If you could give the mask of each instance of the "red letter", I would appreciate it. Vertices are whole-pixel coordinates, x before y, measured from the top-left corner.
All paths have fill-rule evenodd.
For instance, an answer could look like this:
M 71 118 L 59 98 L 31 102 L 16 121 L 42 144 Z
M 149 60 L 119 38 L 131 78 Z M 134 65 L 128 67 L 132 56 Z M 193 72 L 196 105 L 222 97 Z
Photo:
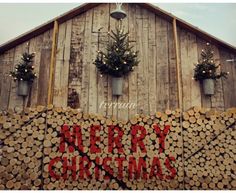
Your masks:
M 113 175 L 113 171 L 111 167 L 108 165 L 111 165 L 106 162 L 111 161 L 112 161 L 112 158 L 111 157 L 107 157 L 103 159 L 103 164 L 102 164 L 105 171 L 109 173 L 111 175 Z M 105 175 L 104 179 L 110 179 L 110 176 L 106 175 Z
M 141 171 L 142 169 L 143 173 L 142 179 L 147 179 L 147 174 L 146 169 L 147 169 L 145 160 L 141 157 L 139 157 L 138 168 L 137 165 L 136 161 L 134 157 L 130 157 L 129 160 L 129 169 L 128 167 L 129 175 L 129 179 L 132 179 L 132 174 L 135 173 L 135 179 L 141 178 L 140 177 Z
M 136 152 L 137 150 L 137 144 L 139 144 L 141 151 L 146 153 L 147 152 L 144 144 L 142 140 L 145 138 L 146 134 L 146 130 L 143 126 L 137 125 L 133 126 L 132 125 L 131 133 L 132 137 L 131 141 L 132 143 L 132 148 L 131 148 L 133 152 Z M 139 137 L 138 136 L 137 138 L 138 130 L 142 132 L 141 133 Z
M 170 161 L 176 161 L 174 157 L 170 156 L 171 157 L 167 157 L 165 161 L 165 165 L 167 169 L 171 172 L 171 175 L 167 176 L 166 175 L 166 179 L 174 179 L 175 175 L 176 177 L 177 172 L 175 168 L 171 166 Z
M 96 141 L 100 141 L 100 137 L 97 137 L 96 134 L 96 130 L 100 131 L 101 128 L 100 125 L 95 125 L 97 126 L 91 126 L 90 131 L 90 153 L 100 153 L 101 151 L 101 150 L 98 146 L 97 148 Z
M 109 154 L 110 152 L 111 154 L 114 147 L 115 143 L 118 148 L 118 152 L 120 153 L 123 153 L 124 152 L 122 146 L 122 142 L 121 144 L 122 137 L 124 133 L 121 129 L 122 128 L 116 127 L 115 128 L 112 124 L 112 126 L 109 126 L 108 133 L 108 146 L 109 144 L 108 150 Z M 115 134 L 114 133 L 115 129 L 118 133 L 118 136 L 116 137 L 114 137 Z
M 98 166 L 97 165 L 99 165 L 100 165 L 100 159 L 101 158 L 97 157 L 96 156 L 95 163 L 98 164 L 96 165 L 95 165 L 95 179 L 98 180 L 99 180 L 100 174 L 100 172 Z
M 84 179 L 84 173 L 86 173 L 87 177 L 90 178 L 91 178 L 91 174 L 89 170 L 91 166 L 91 162 L 89 160 L 87 156 L 84 156 L 80 158 L 79 171 L 80 169 L 80 179 Z M 84 161 L 87 161 L 87 165 L 85 167 Z
M 118 157 L 114 159 L 116 160 L 115 161 L 119 162 L 118 163 L 118 179 L 122 179 L 123 177 L 123 161 L 126 159 L 123 157 Z
M 52 168 L 56 162 L 58 162 L 62 159 L 59 157 L 57 157 L 55 158 L 51 160 L 50 160 L 48 168 L 50 176 L 53 178 L 58 179 L 56 180 L 60 179 L 60 176 L 56 174 L 55 173 Z
M 158 125 L 153 125 L 153 126 L 158 138 L 159 138 L 159 153 L 162 153 L 165 148 L 165 138 L 167 135 L 170 128 L 170 126 L 165 126 L 163 132 Z
M 68 179 L 67 172 L 69 170 L 73 171 L 72 172 L 72 176 L 73 180 L 76 180 L 76 157 L 74 157 L 76 156 L 72 157 L 72 165 L 70 166 L 68 165 L 68 161 L 67 157 L 63 157 L 63 178 L 64 180 Z
M 74 125 L 73 127 L 73 131 L 71 135 L 71 133 L 68 126 L 67 125 L 63 125 L 61 129 L 61 139 L 60 144 L 59 151 L 63 153 L 64 151 L 65 153 L 65 142 L 67 142 L 69 147 L 69 152 L 74 152 L 74 146 L 76 146 L 76 138 L 77 140 L 77 146 L 79 150 L 83 152 L 82 137 L 81 129 L 80 126 Z
M 163 178 L 162 170 L 160 162 L 158 158 L 159 157 L 153 157 L 153 159 L 150 173 L 149 175 L 149 179 L 151 179 L 154 175 L 157 176 L 162 180 Z

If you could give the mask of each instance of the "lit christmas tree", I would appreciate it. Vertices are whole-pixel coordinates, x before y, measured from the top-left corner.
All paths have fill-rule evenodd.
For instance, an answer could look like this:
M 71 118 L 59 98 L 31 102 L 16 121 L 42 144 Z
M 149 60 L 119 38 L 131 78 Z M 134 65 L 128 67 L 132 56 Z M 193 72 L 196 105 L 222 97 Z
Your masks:
M 16 80 L 21 81 L 27 81 L 32 83 L 36 77 L 36 73 L 33 72 L 34 68 L 33 64 L 32 66 L 33 59 L 35 55 L 34 53 L 30 54 L 26 53 L 24 53 L 21 58 L 21 62 L 17 65 L 16 64 L 15 70 L 10 72 L 10 77 L 11 75 L 14 79 L 16 82 Z
M 134 66 L 137 66 L 139 62 L 137 59 L 137 52 L 132 51 L 133 47 L 129 45 L 128 37 L 128 33 L 124 33 L 123 30 L 121 30 L 117 28 L 115 32 L 111 31 L 111 33 L 108 33 L 110 39 L 107 45 L 106 52 L 107 53 L 101 52 L 103 51 L 98 50 L 98 54 L 96 59 L 94 63 L 102 75 L 102 74 L 106 74 L 110 75 L 114 77 L 121 77 L 128 74 L 128 73 L 134 69 Z
M 228 73 L 230 72 L 217 72 L 217 70 L 220 66 L 220 64 L 218 65 L 216 65 L 213 57 L 214 56 L 214 52 L 213 52 L 211 47 L 209 43 L 207 43 L 206 49 L 201 51 L 201 58 L 199 62 L 195 67 L 194 72 L 194 79 L 197 80 L 201 81 L 205 79 L 218 79 L 222 77 L 224 77 L 226 78 Z

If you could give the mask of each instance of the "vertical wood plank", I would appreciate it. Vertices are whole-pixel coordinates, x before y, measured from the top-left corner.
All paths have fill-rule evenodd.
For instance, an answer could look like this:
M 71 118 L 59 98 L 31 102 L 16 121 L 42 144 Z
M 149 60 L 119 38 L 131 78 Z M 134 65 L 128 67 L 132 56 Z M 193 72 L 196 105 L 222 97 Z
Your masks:
M 40 69 L 38 75 L 38 88 L 37 101 L 37 105 L 47 105 L 48 90 L 48 86 L 47 82 L 49 81 L 49 66 L 50 62 L 51 50 L 50 48 L 48 49 L 43 48 L 41 51 L 40 65 Z
M 73 90 L 73 89 L 78 93 L 79 97 L 79 101 L 75 101 L 78 106 L 76 106 L 77 108 L 81 107 L 82 95 L 82 71 L 84 60 L 84 54 L 83 56 L 84 48 L 84 39 L 85 33 L 84 35 L 85 29 L 85 14 L 82 14 L 72 19 L 72 28 L 71 47 L 70 65 L 69 72 L 69 95 Z
M 148 98 L 149 106 L 149 113 L 154 115 L 157 110 L 156 103 L 156 98 L 157 97 L 156 92 L 156 52 L 156 36 L 155 19 L 155 15 L 156 14 L 150 13 L 148 15 L 148 82 L 149 88 L 148 86 L 149 100 Z
M 218 79 L 217 79 L 215 83 L 215 93 L 212 97 L 211 95 L 211 107 L 214 108 L 218 109 L 219 110 L 224 110 L 224 104 L 223 91 L 222 82 L 222 78 Z M 218 47 L 214 45 L 212 45 L 212 46 L 214 53 L 214 59 L 217 65 L 220 64 L 220 57 Z M 218 67 L 218 71 L 220 70 Z
M 9 77 L 9 72 L 13 69 L 14 63 L 14 58 L 15 50 L 14 48 L 12 49 L 7 51 L 3 54 L 1 56 L 1 77 L 0 99 L 0 109 L 5 110 L 8 108 L 9 108 L 10 97 L 11 87 L 12 81 L 13 83 L 12 77 Z
M 234 60 L 232 61 L 234 62 L 230 62 L 232 67 L 232 75 L 234 86 L 233 91 L 232 91 L 234 98 L 236 95 L 236 54 L 230 53 L 230 59 Z M 233 104 L 230 106 L 235 107 L 236 105 L 236 100 L 233 100 Z
M 81 107 L 84 112 L 88 112 L 89 108 L 89 102 L 90 104 L 89 97 L 89 89 L 90 83 L 89 85 L 90 78 L 89 80 L 90 70 L 90 66 L 91 60 L 90 56 L 91 44 L 91 40 L 92 22 L 92 16 L 93 12 L 94 11 L 90 10 L 85 13 L 85 30 L 84 35 L 85 33 L 84 40 L 84 47 L 83 54 L 84 58 L 82 72 L 82 88 Z
M 181 91 L 182 90 L 178 91 L 178 80 L 177 76 L 178 76 L 177 70 L 177 66 L 176 64 L 177 60 L 175 50 L 175 45 L 173 29 L 173 25 L 170 23 L 168 23 L 168 35 L 167 33 L 168 39 L 168 49 L 169 67 L 169 107 L 170 109 L 174 109 L 179 108 L 180 105 L 181 107 L 181 103 L 179 106 L 178 95 L 179 94 L 178 92 L 183 92 Z M 181 98 L 182 94 L 183 93 L 181 93 L 179 97 Z M 177 32 L 177 27 L 176 29 L 176 34 Z M 177 39 L 178 35 L 178 33 L 176 37 Z M 179 49 L 179 47 L 176 48 Z M 181 86 L 180 89 L 182 89 Z M 182 102 L 183 101 L 179 102 L 182 103 Z M 177 43 L 179 42 L 178 40 Z M 179 65 L 179 60 L 178 63 Z
M 135 67 L 133 71 L 134 72 L 131 72 L 128 78 L 129 84 L 129 91 L 128 96 L 129 94 L 129 103 L 134 103 L 135 105 L 135 107 L 129 109 L 129 118 L 135 116 L 133 115 L 137 114 L 137 67 Z M 127 8 L 129 9 L 128 16 L 128 24 L 129 36 L 129 40 L 132 46 L 134 46 L 134 51 L 137 51 L 136 36 L 136 20 L 135 15 L 136 9 L 135 5 L 131 4 L 128 4 L 129 7 Z M 140 65 L 140 64 L 141 63 L 137 64 Z M 140 54 L 139 52 L 138 55 Z
M 87 55 L 87 65 L 89 65 L 89 90 L 88 95 L 89 99 L 88 110 L 89 113 L 96 113 L 98 109 L 98 90 L 97 75 L 97 71 L 96 67 L 93 63 L 96 57 L 97 52 L 98 48 L 97 41 L 97 33 L 92 33 L 93 21 L 93 16 L 95 7 L 94 9 L 88 11 L 92 15 L 87 18 L 86 16 L 86 19 L 88 19 L 88 23 L 85 24 L 89 26 L 86 26 L 86 29 L 89 30 L 88 35 L 90 39 L 90 46 L 89 55 Z
M 118 99 L 118 103 L 128 103 L 129 99 L 129 85 L 128 78 L 129 74 L 128 76 L 124 76 L 123 79 L 123 92 L 122 97 L 121 95 Z M 118 119 L 123 120 L 128 120 L 128 108 L 119 108 L 118 106 L 117 110 L 118 108 Z M 126 18 L 122 20 L 122 24 L 124 32 L 128 32 L 128 19 L 126 16 Z M 124 4 L 123 3 L 122 8 L 127 14 L 129 13 L 128 6 L 127 4 Z
M 34 70 L 35 74 L 36 72 L 37 77 L 32 84 L 29 96 L 27 96 L 27 105 L 25 106 L 35 106 L 37 105 L 39 100 L 39 96 L 38 96 L 41 89 L 43 90 L 48 87 L 48 79 L 43 73 L 43 77 L 46 78 L 43 85 L 39 86 L 40 79 L 42 80 L 40 77 L 40 71 L 45 71 L 49 70 L 50 66 L 50 58 L 47 57 L 48 53 L 51 55 L 51 48 L 52 40 L 51 42 L 52 36 L 52 30 L 48 30 L 48 31 L 36 37 L 31 39 L 29 42 L 29 53 L 35 53 L 34 62 L 33 60 Z M 47 50 L 46 57 L 47 58 L 42 58 L 42 50 Z M 44 65 L 42 66 L 46 69 L 41 69 L 41 59 L 43 59 L 43 61 Z M 47 103 L 48 102 L 44 103 L 40 102 L 40 104 L 42 104 L 46 105 Z M 48 94 L 48 90 L 47 92 L 42 92 L 46 95 Z M 46 97 L 48 96 L 44 96 L 40 94 L 40 96 Z
M 169 108 L 169 77 L 168 56 L 168 52 L 167 27 L 167 22 L 159 17 L 157 15 L 156 18 L 156 37 L 157 53 L 156 58 L 157 62 L 156 77 L 157 93 L 156 91 L 157 99 L 157 109 L 158 111 L 162 111 L 168 108 Z
M 197 54 L 197 49 L 196 36 L 184 30 L 181 30 L 181 65 L 182 71 L 183 91 L 183 99 L 184 103 L 183 107 L 185 111 L 193 106 L 200 106 L 201 104 L 201 98 L 200 87 L 199 82 L 197 82 L 192 79 L 193 75 L 194 64 L 196 64 L 198 59 Z
M 106 76 L 107 80 L 107 103 L 111 104 L 113 101 L 112 91 L 111 84 L 111 78 L 110 76 Z M 106 115 L 109 117 L 112 117 L 113 115 L 113 108 L 111 107 L 107 107 L 106 111 L 107 111 Z M 114 28 L 112 28 L 114 24 L 112 21 L 114 19 L 109 16 L 108 31 L 110 31 Z M 109 4 L 109 15 L 112 9 L 112 4 Z
M 54 20 L 53 32 L 52 41 L 52 48 L 50 62 L 50 69 L 49 73 L 50 73 L 49 77 L 48 90 L 48 99 L 47 104 L 53 104 L 54 85 L 55 77 L 56 56 L 57 46 L 58 36 L 58 32 L 59 28 L 58 21 L 56 20 Z
M 71 34 L 72 22 L 73 21 L 69 20 L 68 21 L 59 25 L 58 40 L 57 47 L 57 51 L 55 69 L 54 89 L 53 104 L 56 106 L 60 106 L 65 107 L 67 106 L 68 90 L 68 86 L 69 66 L 70 52 Z
M 193 33 L 188 33 L 188 39 L 189 37 L 188 44 L 188 63 L 185 64 L 188 65 L 189 69 L 189 71 L 186 75 L 190 83 L 191 99 L 191 107 L 196 106 L 200 106 L 201 104 L 201 94 L 200 89 L 199 82 L 197 82 L 192 79 L 194 75 L 194 70 L 193 72 L 194 66 L 194 64 L 196 64 L 198 60 L 198 56 L 197 51 L 198 50 L 197 45 L 196 35 L 192 34 Z M 184 92 L 186 92 L 185 90 Z
M 12 81 L 11 88 L 11 90 L 9 102 L 9 108 L 12 109 L 16 108 L 21 109 L 23 109 L 23 98 L 22 96 L 18 96 L 17 94 L 18 82 Z M 19 45 L 15 48 L 14 61 L 14 67 L 21 61 L 21 57 L 24 52 L 28 52 L 28 47 L 27 43 L 29 42 L 24 42 L 24 43 Z
M 139 58 L 140 62 L 137 68 L 137 109 L 138 113 L 147 113 L 149 105 L 148 104 L 148 81 L 147 76 L 148 62 L 147 56 L 148 58 L 147 51 L 148 43 L 148 32 L 147 34 L 148 26 L 148 20 L 147 15 L 144 19 L 145 16 L 142 9 L 138 4 L 136 7 L 136 25 L 137 23 L 136 30 L 137 45 L 137 49 L 139 52 Z
M 225 80 L 223 77 L 222 81 L 224 94 L 224 101 L 225 109 L 232 107 L 235 103 L 234 86 L 234 79 L 232 71 L 232 64 L 231 64 L 225 60 L 231 59 L 230 58 L 230 55 L 228 51 L 223 48 L 220 48 L 219 52 L 220 54 L 220 59 L 221 67 L 222 71 L 227 72 L 229 72 L 229 74 Z
M 114 103 L 118 103 L 118 98 L 117 96 L 113 96 L 112 93 L 112 77 L 110 76 L 108 76 L 108 97 L 112 97 L 110 98 L 108 98 L 108 102 L 110 101 Z M 115 31 L 116 29 L 117 26 L 118 28 L 118 23 L 114 18 L 110 17 L 109 24 L 111 25 L 109 25 L 111 32 L 112 30 Z M 112 106 L 112 118 L 113 116 L 116 120 L 118 117 L 118 108 L 114 106 Z M 116 5 L 112 3 L 111 5 L 110 3 L 110 12 L 111 12 L 116 9 Z M 111 111 L 111 109 L 108 109 L 108 111 Z
M 94 57 L 94 61 L 98 50 L 105 51 L 108 38 L 108 34 L 107 33 L 109 29 L 109 4 L 102 4 L 94 8 L 93 19 L 93 31 L 95 39 L 94 38 L 94 43 L 97 50 L 93 50 L 92 50 Z M 102 102 L 107 103 L 108 91 L 107 92 L 108 86 L 108 81 L 107 83 L 108 77 L 105 75 L 101 76 L 99 72 L 96 68 L 97 76 L 97 113 L 101 114 L 102 115 L 107 115 L 107 107 L 105 107 L 100 104 L 104 103 Z M 98 49 L 98 34 L 99 36 L 99 44 L 100 44 Z M 92 65 L 96 66 L 93 64 L 92 64 Z

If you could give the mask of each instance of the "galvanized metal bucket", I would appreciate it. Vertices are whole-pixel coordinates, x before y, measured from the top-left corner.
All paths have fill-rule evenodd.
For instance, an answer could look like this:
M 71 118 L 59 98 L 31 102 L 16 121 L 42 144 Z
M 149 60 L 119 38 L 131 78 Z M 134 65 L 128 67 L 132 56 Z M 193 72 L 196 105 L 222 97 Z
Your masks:
M 119 96 L 122 95 L 123 85 L 123 77 L 112 77 L 112 91 L 113 95 Z
M 205 95 L 214 95 L 214 79 L 207 79 L 203 80 L 203 90 Z
M 18 87 L 17 94 L 20 96 L 27 96 L 29 92 L 29 89 L 30 85 L 28 81 L 18 81 Z

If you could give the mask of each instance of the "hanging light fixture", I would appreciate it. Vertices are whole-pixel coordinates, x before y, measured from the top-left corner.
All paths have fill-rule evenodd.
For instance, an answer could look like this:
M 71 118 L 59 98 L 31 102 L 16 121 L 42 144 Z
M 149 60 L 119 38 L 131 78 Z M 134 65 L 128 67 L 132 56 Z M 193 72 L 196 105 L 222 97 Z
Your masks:
M 116 3 L 116 9 L 115 10 L 111 12 L 110 16 L 115 19 L 119 20 L 123 19 L 127 16 L 126 12 L 121 9 L 122 3 Z

